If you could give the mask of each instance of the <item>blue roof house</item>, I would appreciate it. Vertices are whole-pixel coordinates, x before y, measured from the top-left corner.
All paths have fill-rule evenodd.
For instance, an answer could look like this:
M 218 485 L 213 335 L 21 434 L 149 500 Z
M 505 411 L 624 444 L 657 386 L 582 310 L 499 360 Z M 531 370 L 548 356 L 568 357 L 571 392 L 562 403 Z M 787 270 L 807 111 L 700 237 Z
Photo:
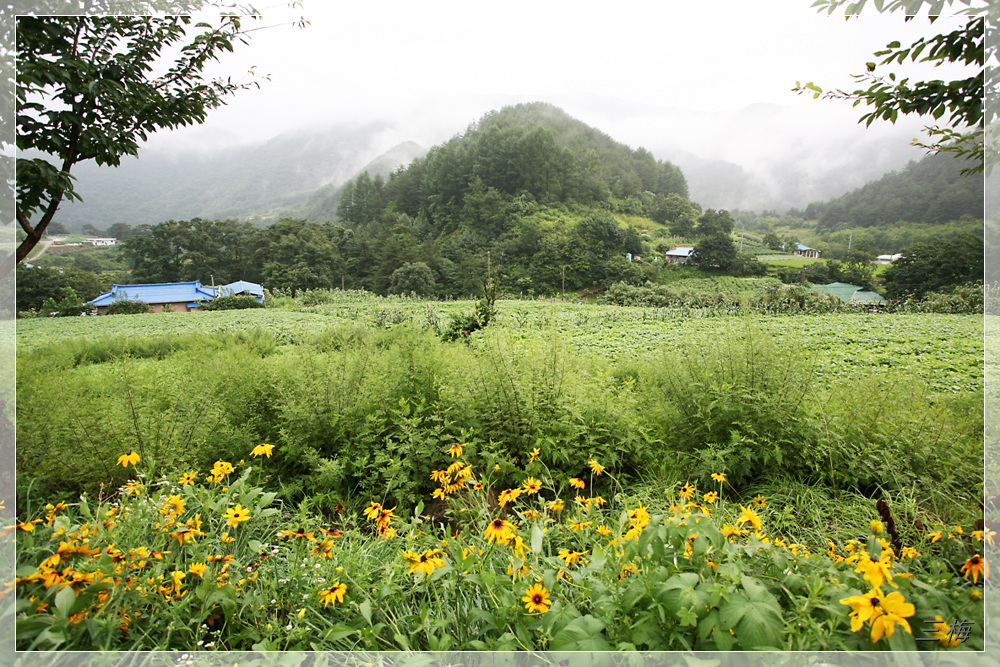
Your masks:
M 237 296 L 254 296 L 259 302 L 263 303 L 264 299 L 264 291 L 261 285 L 241 280 L 216 288 L 218 296 L 236 295 Z
M 213 300 L 217 295 L 213 288 L 201 285 L 200 280 L 191 282 L 175 283 L 121 285 L 114 284 L 110 292 L 102 293 L 88 304 L 97 308 L 98 314 L 106 314 L 108 308 L 113 302 L 123 300 L 140 301 L 150 304 L 152 312 L 185 312 L 199 308 L 201 302 Z
M 796 247 L 792 254 L 799 256 L 813 258 L 818 258 L 820 255 L 820 251 L 809 247 L 801 243 L 797 242 Z

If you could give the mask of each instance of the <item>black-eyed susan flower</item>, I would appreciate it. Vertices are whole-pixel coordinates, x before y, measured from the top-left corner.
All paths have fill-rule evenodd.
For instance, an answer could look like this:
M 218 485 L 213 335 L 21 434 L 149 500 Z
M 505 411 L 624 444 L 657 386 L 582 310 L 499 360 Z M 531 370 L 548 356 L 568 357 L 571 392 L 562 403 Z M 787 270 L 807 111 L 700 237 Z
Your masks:
M 290 539 L 305 539 L 309 541 L 316 541 L 314 533 L 310 532 L 303 528 L 295 528 L 297 529 L 282 530 L 278 533 L 283 537 Z
M 589 526 L 594 522 L 590 521 L 584 522 L 576 521 L 571 519 L 568 523 L 571 529 L 575 532 L 582 530 Z
M 738 519 L 736 524 L 749 523 L 757 530 L 759 530 L 762 526 L 762 521 L 756 512 L 748 508 L 741 505 L 740 508 L 742 513 Z
M 716 502 L 718 499 L 718 492 L 712 491 L 704 494 L 703 498 L 704 502 L 711 504 Z
M 883 553 L 877 561 L 870 558 L 867 552 L 862 552 L 861 557 L 855 570 L 856 573 L 863 573 L 864 579 L 870 583 L 874 588 L 879 588 L 886 579 L 891 586 L 897 587 L 892 581 L 892 568 L 891 555 L 887 553 Z
M 696 487 L 686 482 L 681 488 L 679 494 L 682 498 L 686 500 L 690 500 L 692 496 L 696 493 Z
M 711 478 L 715 481 L 719 483 L 724 483 L 727 478 L 725 473 L 712 473 Z
M 544 613 L 548 611 L 550 603 L 550 596 L 548 592 L 540 583 L 536 583 L 526 591 L 522 601 L 525 602 L 525 608 L 530 613 Z
M 519 496 L 523 493 L 523 489 L 519 488 L 514 489 L 508 489 L 502 492 L 501 493 L 498 498 L 498 504 L 502 507 L 509 503 L 515 502 Z
M 444 500 L 447 496 L 446 490 L 443 488 L 437 488 L 432 491 L 431 495 L 433 499 Z
M 382 510 L 382 506 L 376 502 L 371 502 L 370 506 L 363 511 L 363 515 L 368 519 L 374 521 L 378 518 Z
M 318 593 L 320 600 L 323 604 L 324 608 L 329 604 L 343 603 L 346 590 L 346 585 L 336 581 L 333 585 L 326 589 L 322 589 Z
M 891 637 L 894 632 L 894 628 L 897 623 L 911 635 L 912 630 L 906 618 L 915 615 L 915 606 L 911 603 L 906 602 L 902 594 L 898 592 L 893 592 L 881 599 L 882 613 L 874 617 L 871 622 L 871 638 L 873 642 L 878 642 L 884 634 L 887 639 Z
M 882 613 L 881 603 L 882 599 L 881 592 L 876 589 L 871 589 L 867 594 L 856 596 L 850 596 L 839 601 L 842 604 L 851 606 L 852 610 L 849 616 L 851 620 L 851 628 L 852 632 L 856 632 L 860 630 L 867 621 Z
M 591 499 L 583 496 L 577 495 L 574 500 L 584 509 L 589 509 L 592 503 Z
M 529 465 L 534 462 L 534 460 L 538 457 L 540 453 L 540 449 L 538 448 L 534 448 L 530 454 Z
M 249 519 L 249 515 L 250 513 L 248 508 L 243 508 L 239 503 L 233 508 L 228 508 L 224 514 L 224 516 L 227 520 L 227 525 L 233 527 L 237 527 L 240 523 Z
M 516 555 L 523 558 L 525 551 L 531 551 L 527 546 L 522 536 L 513 533 L 511 540 L 508 543 L 508 545 Z
M 183 474 L 179 481 L 179 485 L 194 485 L 196 479 L 197 473 L 195 472 L 190 472 Z
M 602 525 L 596 526 L 596 531 L 602 536 L 607 536 L 612 532 L 609 527 Z
M 595 460 L 590 460 L 588 463 L 594 475 L 600 476 L 606 469 Z
M 205 572 L 207 568 L 207 564 L 203 563 L 192 563 L 188 568 L 188 572 L 196 575 L 200 577 L 204 577 Z
M 332 558 L 333 554 L 332 550 L 334 543 L 332 539 L 325 538 L 317 542 L 318 543 L 310 550 L 310 554 L 325 558 Z
M 409 573 L 420 572 L 430 576 L 437 568 L 444 567 L 445 563 L 441 555 L 440 549 L 428 549 L 419 554 L 412 551 L 405 551 L 404 555 L 411 563 Z
M 574 488 L 581 490 L 585 488 L 585 483 L 583 480 L 574 477 L 569 480 L 569 485 Z
M 501 543 L 506 544 L 513 536 L 513 525 L 505 519 L 497 518 L 491 521 L 487 526 L 484 532 L 484 537 L 491 543 L 495 540 Z
M 754 497 L 753 502 L 755 507 L 766 507 L 767 505 L 766 499 L 760 494 Z
M 606 500 L 601 496 L 596 496 L 592 498 L 593 505 L 600 507 L 606 504 Z
M 210 472 L 212 479 L 217 483 L 221 482 L 224 477 L 234 472 L 234 468 L 231 463 L 219 460 L 214 463 Z
M 877 535 L 881 535 L 884 531 L 884 524 L 879 520 L 874 520 L 870 522 L 870 527 L 872 534 Z
M 259 444 L 251 451 L 251 455 L 255 457 L 264 456 L 270 459 L 274 446 L 270 444 Z
M 959 571 L 965 573 L 965 577 L 966 581 L 971 574 L 973 577 L 973 582 L 978 583 L 979 574 L 982 574 L 984 580 L 988 578 L 989 572 L 989 567 L 986 558 L 977 554 L 967 560 Z
M 563 549 L 558 551 L 558 557 L 564 561 L 567 566 L 571 565 L 579 561 L 580 557 L 588 552 L 586 551 L 582 552 L 578 552 L 574 550 L 567 550 Z
M 561 511 L 565 509 L 565 505 L 563 499 L 557 499 L 552 501 L 547 504 L 547 508 L 551 511 Z
M 141 460 L 139 454 L 133 451 L 128 454 L 120 456 L 117 460 L 117 464 L 127 468 L 130 465 L 134 465 L 138 464 Z
M 453 457 L 453 458 L 457 458 L 461 456 L 463 451 L 463 444 L 454 444 L 446 450 L 446 453 Z
M 532 495 L 537 493 L 541 490 L 542 486 L 540 481 L 536 480 L 532 477 L 528 477 L 524 482 L 522 486 L 524 490 L 528 495 Z

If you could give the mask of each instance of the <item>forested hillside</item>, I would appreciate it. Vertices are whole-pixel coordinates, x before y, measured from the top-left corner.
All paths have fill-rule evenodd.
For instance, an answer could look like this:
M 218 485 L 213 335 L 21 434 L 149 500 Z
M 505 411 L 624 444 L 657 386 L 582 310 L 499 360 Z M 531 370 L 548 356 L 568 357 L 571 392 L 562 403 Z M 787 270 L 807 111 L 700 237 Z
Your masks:
M 686 200 L 687 186 L 679 167 L 657 160 L 645 149 L 631 149 L 549 105 L 531 103 L 492 111 L 459 135 L 385 178 L 365 172 L 345 185 L 340 193 L 336 223 L 286 219 L 257 232 L 244 223 L 197 220 L 156 224 L 148 235 L 128 239 L 123 249 L 136 279 L 148 282 L 215 278 L 216 283 L 243 278 L 264 283 L 268 287 L 294 290 L 337 287 L 362 288 L 381 293 L 415 293 L 444 297 L 479 294 L 488 262 L 501 269 L 507 291 L 541 294 L 615 282 L 645 280 L 642 269 L 626 257 L 644 252 L 637 230 L 621 223 L 621 218 L 644 219 L 650 226 L 679 221 L 691 228 L 701 209 Z
M 938 223 L 956 220 L 964 216 L 983 219 L 984 183 L 982 177 L 961 175 L 958 171 L 969 166 L 964 160 L 957 160 L 947 153 L 929 155 L 918 162 L 911 162 L 903 170 L 887 174 L 881 178 L 836 199 L 823 203 L 809 204 L 804 213 L 804 217 L 817 220 L 817 231 L 822 232 L 851 227 L 871 227 L 891 225 L 899 222 L 922 223 Z

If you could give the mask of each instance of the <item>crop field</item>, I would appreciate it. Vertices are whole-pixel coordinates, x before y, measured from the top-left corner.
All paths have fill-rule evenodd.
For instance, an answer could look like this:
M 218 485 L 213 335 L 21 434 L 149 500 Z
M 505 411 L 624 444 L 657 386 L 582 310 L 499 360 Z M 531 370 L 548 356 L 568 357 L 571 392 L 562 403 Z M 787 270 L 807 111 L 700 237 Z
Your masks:
M 898 370 L 915 375 L 937 391 L 981 391 L 983 382 L 984 328 L 982 316 L 874 313 L 755 317 L 781 345 L 813 353 L 811 366 L 802 370 L 828 378 L 845 377 L 862 368 L 886 375 Z M 472 301 L 433 302 L 370 297 L 292 308 L 270 308 L 262 310 L 151 314 L 122 317 L 55 318 L 22 320 L 17 323 L 17 349 L 30 350 L 71 338 L 90 340 L 261 330 L 273 333 L 279 340 L 290 344 L 307 339 L 330 327 L 350 323 L 381 329 L 405 322 L 430 329 L 441 326 L 453 313 L 472 309 Z M 498 325 L 516 335 L 560 339 L 575 350 L 613 362 L 654 356 L 691 340 L 719 341 L 739 338 L 745 321 L 737 318 L 683 315 L 669 309 L 620 307 L 600 305 L 526 301 L 502 301 L 498 303 Z
M 473 311 L 473 301 L 435 302 L 335 292 L 276 298 L 263 310 L 37 319 L 17 321 L 17 643 L 22 650 L 592 650 L 982 650 L 987 546 L 997 534 L 983 515 L 983 441 L 996 441 L 997 426 L 984 422 L 983 399 L 993 400 L 1000 328 L 999 318 L 961 315 L 861 313 L 783 315 L 503 300 L 491 325 L 453 342 L 442 335 L 452 318 Z M 946 630 L 959 618 L 976 629 L 962 642 Z

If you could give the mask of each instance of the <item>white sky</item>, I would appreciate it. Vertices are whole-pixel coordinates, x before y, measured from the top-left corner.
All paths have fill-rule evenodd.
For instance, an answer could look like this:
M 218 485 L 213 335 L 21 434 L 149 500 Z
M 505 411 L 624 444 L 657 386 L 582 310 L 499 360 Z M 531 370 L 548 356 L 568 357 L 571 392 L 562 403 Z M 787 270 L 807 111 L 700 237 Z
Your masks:
M 907 44 L 922 35 L 943 31 L 947 18 L 930 27 L 926 17 L 905 23 L 901 14 L 878 14 L 872 7 L 855 19 L 816 13 L 811 0 L 702 0 L 623 0 L 599 4 L 560 0 L 515 0 L 489 5 L 462 0 L 379 0 L 374 2 L 306 0 L 301 8 L 262 7 L 262 25 L 287 24 L 254 32 L 250 45 L 225 56 L 215 72 L 238 79 L 252 66 L 270 77 L 258 90 L 242 91 L 225 107 L 211 112 L 205 125 L 152 135 L 150 146 L 183 148 L 263 141 L 291 128 L 320 124 L 385 121 L 397 127 L 387 144 L 409 139 L 428 147 L 461 132 L 487 111 L 521 101 L 550 100 L 574 116 L 631 145 L 690 144 L 738 110 L 759 103 L 787 106 L 782 126 L 760 126 L 759 133 L 740 127 L 747 148 L 730 145 L 740 140 L 726 137 L 728 148 L 715 156 L 732 159 L 741 151 L 758 151 L 771 142 L 794 144 L 809 132 L 860 133 L 857 121 L 862 112 L 843 101 L 821 101 L 790 92 L 796 81 L 812 81 L 825 88 L 855 88 L 850 75 L 860 73 L 875 52 L 894 39 Z M 901 131 L 914 138 L 925 121 L 902 119 L 895 129 L 883 122 L 874 131 Z M 683 127 L 665 127 L 665 110 L 687 110 Z M 934 78 L 952 78 L 958 72 L 941 68 L 929 73 Z M 302 30 L 286 23 L 302 16 L 312 24 Z M 788 129 L 788 139 L 775 135 Z

